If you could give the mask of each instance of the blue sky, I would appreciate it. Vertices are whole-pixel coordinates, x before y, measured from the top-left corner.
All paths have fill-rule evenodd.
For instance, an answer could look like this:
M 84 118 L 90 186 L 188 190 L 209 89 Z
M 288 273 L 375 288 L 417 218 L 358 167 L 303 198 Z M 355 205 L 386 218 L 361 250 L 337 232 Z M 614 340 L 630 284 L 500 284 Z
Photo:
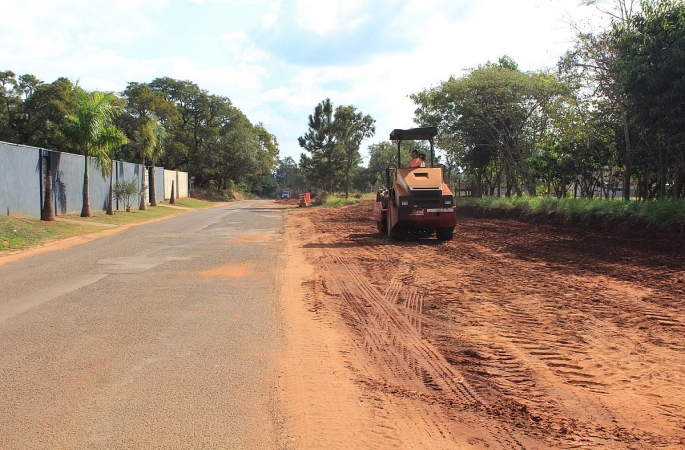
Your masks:
M 88 89 L 122 91 L 128 82 L 148 82 L 163 76 L 192 81 L 211 93 L 229 97 L 254 123 L 261 122 L 279 139 L 281 154 L 299 160 L 297 137 L 306 132 L 308 116 L 322 99 L 330 98 L 335 105 L 352 104 L 376 119 L 377 136 L 363 143 L 362 154 L 368 144 L 385 140 L 392 129 L 413 127 L 413 104 L 407 96 L 476 66 L 509 54 L 525 71 L 553 67 L 560 56 L 571 47 L 573 32 L 570 23 L 604 20 L 594 7 L 581 6 L 578 0 L 167 0 L 4 0 L 0 12 L 0 70 L 13 70 L 17 75 L 32 74 L 47 83 L 65 75 Z

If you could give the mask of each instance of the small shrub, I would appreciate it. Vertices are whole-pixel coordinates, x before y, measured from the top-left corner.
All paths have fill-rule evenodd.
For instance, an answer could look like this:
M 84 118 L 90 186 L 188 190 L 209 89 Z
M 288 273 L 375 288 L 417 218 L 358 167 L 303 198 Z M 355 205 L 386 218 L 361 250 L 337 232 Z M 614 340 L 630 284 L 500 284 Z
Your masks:
M 123 201 L 126 212 L 130 212 L 131 206 L 131 199 L 135 196 L 139 194 L 138 183 L 135 178 L 128 181 L 122 180 L 115 183 L 113 187 L 113 196 L 116 200 Z
M 325 191 L 321 191 L 317 196 L 312 202 L 312 205 L 316 206 L 320 206 L 324 205 L 327 201 L 329 197 L 329 193 Z

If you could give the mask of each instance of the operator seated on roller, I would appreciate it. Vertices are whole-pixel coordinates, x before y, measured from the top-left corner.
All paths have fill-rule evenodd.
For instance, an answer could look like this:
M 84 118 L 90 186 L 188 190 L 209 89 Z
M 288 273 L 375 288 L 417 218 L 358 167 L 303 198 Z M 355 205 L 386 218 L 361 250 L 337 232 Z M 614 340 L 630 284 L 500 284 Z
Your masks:
M 412 150 L 411 153 L 412 160 L 410 161 L 409 166 L 411 168 L 416 168 L 425 167 L 425 165 L 419 156 L 419 154 L 417 150 Z

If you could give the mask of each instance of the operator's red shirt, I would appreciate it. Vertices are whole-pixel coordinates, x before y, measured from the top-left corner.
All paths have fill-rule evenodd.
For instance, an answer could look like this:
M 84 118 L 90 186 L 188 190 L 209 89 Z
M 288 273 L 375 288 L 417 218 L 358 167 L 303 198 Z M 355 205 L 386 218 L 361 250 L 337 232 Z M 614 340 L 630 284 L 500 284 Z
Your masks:
M 410 168 L 414 168 L 425 167 L 425 163 L 423 161 L 420 157 L 415 157 L 417 158 L 414 158 L 410 161 L 409 166 Z

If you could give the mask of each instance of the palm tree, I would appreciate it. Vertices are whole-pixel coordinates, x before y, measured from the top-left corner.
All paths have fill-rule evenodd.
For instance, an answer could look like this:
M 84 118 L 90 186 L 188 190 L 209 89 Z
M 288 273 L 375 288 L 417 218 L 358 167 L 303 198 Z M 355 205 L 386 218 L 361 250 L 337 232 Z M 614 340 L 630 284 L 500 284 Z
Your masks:
M 62 132 L 85 158 L 84 182 L 83 187 L 83 202 L 81 217 L 91 217 L 89 193 L 89 157 L 94 157 L 97 165 L 102 174 L 103 178 L 110 174 L 112 167 L 112 151 L 128 142 L 124 133 L 113 124 L 115 117 L 121 113 L 121 108 L 115 104 L 116 97 L 112 93 L 94 92 L 90 93 L 75 85 L 74 90 L 77 102 L 77 114 L 73 116 L 67 116 Z
M 157 206 L 155 179 L 155 166 L 160 157 L 164 154 L 166 141 L 167 141 L 168 137 L 165 127 L 158 123 L 156 125 L 156 143 L 150 154 L 151 168 L 150 176 L 149 180 L 150 184 L 150 206 Z
M 145 163 L 146 157 L 151 157 L 157 144 L 157 127 L 159 126 L 156 115 L 152 115 L 143 122 L 140 130 L 135 133 L 142 162 L 141 180 L 140 189 L 140 210 L 146 210 L 144 182 L 145 168 Z

